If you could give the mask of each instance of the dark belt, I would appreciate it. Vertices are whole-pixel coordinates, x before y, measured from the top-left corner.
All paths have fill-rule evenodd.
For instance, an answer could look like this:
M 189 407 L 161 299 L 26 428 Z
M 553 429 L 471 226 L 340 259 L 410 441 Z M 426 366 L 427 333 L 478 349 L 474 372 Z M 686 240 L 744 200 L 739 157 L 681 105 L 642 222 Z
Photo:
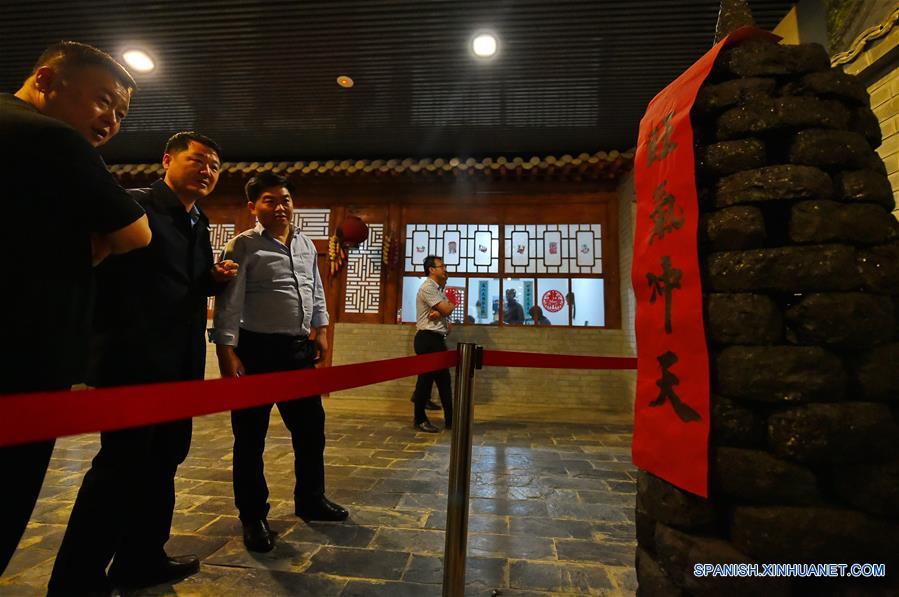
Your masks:
M 444 339 L 447 337 L 447 334 L 439 332 L 432 330 L 417 330 L 417 333 L 423 333 L 432 334 Z
M 309 341 L 308 335 L 296 335 L 277 333 L 265 333 L 252 331 L 241 328 L 239 332 L 240 337 L 250 338 L 287 344 L 301 344 Z

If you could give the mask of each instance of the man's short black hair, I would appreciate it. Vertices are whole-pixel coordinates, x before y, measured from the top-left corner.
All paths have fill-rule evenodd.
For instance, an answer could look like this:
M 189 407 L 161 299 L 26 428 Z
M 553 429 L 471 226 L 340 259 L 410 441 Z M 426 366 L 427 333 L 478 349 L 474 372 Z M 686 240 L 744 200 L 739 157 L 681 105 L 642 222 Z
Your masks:
M 423 265 L 425 274 L 429 276 L 431 268 L 436 267 L 436 261 L 443 261 L 442 257 L 434 255 L 428 255 L 424 260 Z
M 127 69 L 107 53 L 87 44 L 71 41 L 61 41 L 47 48 L 39 57 L 32 70 L 31 75 L 35 74 L 41 67 L 48 66 L 54 67 L 60 72 L 64 73 L 67 69 L 88 66 L 100 66 L 106 69 L 125 87 L 130 90 L 135 90 L 137 86 L 136 82 Z
M 222 158 L 222 152 L 220 147 L 215 141 L 208 137 L 195 131 L 182 131 L 171 136 L 165 144 L 164 154 L 175 154 L 188 149 L 191 140 L 197 142 L 214 150 L 221 162 Z
M 294 187 L 288 178 L 269 171 L 258 174 L 251 178 L 247 183 L 245 187 L 246 196 L 248 201 L 255 203 L 263 193 L 267 189 L 275 187 L 285 187 L 292 196 L 294 192 Z

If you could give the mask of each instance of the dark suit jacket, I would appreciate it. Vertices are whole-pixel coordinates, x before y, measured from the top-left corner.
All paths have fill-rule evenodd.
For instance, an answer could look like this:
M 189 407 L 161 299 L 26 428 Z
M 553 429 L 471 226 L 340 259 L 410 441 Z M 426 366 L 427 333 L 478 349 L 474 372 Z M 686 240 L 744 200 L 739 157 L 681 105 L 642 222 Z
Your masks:
M 217 290 L 210 272 L 213 262 L 208 220 L 201 210 L 198 223 L 191 228 L 190 217 L 169 187 L 161 179 L 148 188 L 128 191 L 146 211 L 153 236 L 149 247 L 122 255 L 108 257 L 96 270 L 97 294 L 87 382 L 98 387 L 127 384 L 202 379 L 205 367 L 207 298 Z

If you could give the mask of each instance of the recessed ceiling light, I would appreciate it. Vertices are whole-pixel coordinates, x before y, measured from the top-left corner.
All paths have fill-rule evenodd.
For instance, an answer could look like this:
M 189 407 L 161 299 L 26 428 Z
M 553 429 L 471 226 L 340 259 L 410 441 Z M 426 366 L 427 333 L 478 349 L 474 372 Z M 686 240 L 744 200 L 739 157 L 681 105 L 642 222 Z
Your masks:
M 481 58 L 489 58 L 494 56 L 497 52 L 498 42 L 496 36 L 490 33 L 480 33 L 474 37 L 471 43 L 471 48 L 474 54 Z
M 122 56 L 128 66 L 138 73 L 147 73 L 153 71 L 155 68 L 155 63 L 151 57 L 144 50 L 132 49 L 124 52 Z
M 337 77 L 337 82 L 341 87 L 346 88 L 350 88 L 354 86 L 354 82 L 352 78 L 346 75 L 341 75 Z

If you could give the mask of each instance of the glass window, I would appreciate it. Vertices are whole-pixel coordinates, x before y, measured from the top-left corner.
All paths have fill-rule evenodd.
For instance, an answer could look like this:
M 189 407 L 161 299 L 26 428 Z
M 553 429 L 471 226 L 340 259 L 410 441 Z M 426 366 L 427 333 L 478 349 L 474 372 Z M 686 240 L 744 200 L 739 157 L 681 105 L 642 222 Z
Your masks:
M 542 325 L 569 325 L 569 279 L 541 278 L 538 282 L 539 299 L 535 309 L 528 313 L 530 319 Z
M 604 303 L 604 280 L 599 278 L 576 278 L 571 280 L 572 293 L 571 316 L 573 326 L 605 326 Z
M 524 325 L 529 318 L 528 314 L 534 305 L 535 283 L 534 278 L 506 278 L 503 283 L 504 297 L 502 312 L 503 322 L 507 325 Z
M 499 304 L 500 284 L 497 278 L 470 278 L 468 282 L 467 313 L 466 323 L 471 323 L 483 325 L 494 325 L 498 323 L 500 306 Z
M 416 298 L 418 290 L 426 277 L 405 276 L 403 279 L 402 318 L 402 323 L 416 323 L 417 319 L 416 308 Z
M 403 294 L 401 312 L 401 322 L 406 323 L 417 323 L 416 298 L 421 285 L 427 278 L 423 276 L 419 277 L 406 275 L 403 279 Z M 461 323 L 465 315 L 466 293 L 466 279 L 449 277 L 445 288 L 448 298 L 458 306 L 449 317 L 453 323 Z
M 465 318 L 466 298 L 466 278 L 458 277 L 448 277 L 445 289 L 448 298 L 456 307 L 451 314 L 449 318 L 450 322 L 456 324 L 462 324 Z

